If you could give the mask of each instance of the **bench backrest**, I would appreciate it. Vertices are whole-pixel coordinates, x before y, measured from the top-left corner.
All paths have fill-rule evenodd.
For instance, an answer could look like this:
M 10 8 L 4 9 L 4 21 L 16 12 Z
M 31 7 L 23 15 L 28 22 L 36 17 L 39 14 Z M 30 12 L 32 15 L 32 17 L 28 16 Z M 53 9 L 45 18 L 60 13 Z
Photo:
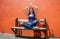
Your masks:
M 16 18 L 15 25 L 18 26 L 18 22 L 21 22 L 19 23 L 24 22 L 28 22 L 28 19 L 20 19 Z M 46 18 L 41 19 L 37 20 L 40 22 L 44 22 L 45 24 L 44 26 L 46 26 L 46 22 Z

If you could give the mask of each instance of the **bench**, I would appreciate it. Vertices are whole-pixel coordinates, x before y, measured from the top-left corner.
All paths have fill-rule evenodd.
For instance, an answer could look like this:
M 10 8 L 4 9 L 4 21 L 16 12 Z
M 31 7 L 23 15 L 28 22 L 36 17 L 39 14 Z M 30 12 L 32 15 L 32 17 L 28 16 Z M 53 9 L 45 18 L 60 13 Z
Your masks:
M 18 26 L 18 22 L 21 22 L 19 23 L 24 22 L 28 22 L 28 19 L 20 19 L 16 18 L 15 25 L 16 26 L 11 27 L 11 30 L 15 33 L 15 37 L 17 33 L 18 35 L 17 31 L 18 33 L 18 30 L 25 30 L 27 29 L 24 27 L 20 27 Z M 28 30 L 37 30 L 44 31 L 45 35 L 45 39 L 46 39 L 46 19 L 45 18 L 43 19 L 39 19 L 39 22 L 44 22 L 44 27 L 40 28 L 36 26 L 37 27 L 34 27 L 31 29 Z M 22 36 L 22 31 L 20 31 L 19 37 L 20 36 Z

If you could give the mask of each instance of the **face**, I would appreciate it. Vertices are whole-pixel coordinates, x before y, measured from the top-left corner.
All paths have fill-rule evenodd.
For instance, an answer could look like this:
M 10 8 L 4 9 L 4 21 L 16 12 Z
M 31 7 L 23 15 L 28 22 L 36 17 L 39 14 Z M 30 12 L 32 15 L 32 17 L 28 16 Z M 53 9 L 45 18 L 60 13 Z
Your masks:
M 33 12 L 33 10 L 34 9 L 30 8 L 30 12 Z

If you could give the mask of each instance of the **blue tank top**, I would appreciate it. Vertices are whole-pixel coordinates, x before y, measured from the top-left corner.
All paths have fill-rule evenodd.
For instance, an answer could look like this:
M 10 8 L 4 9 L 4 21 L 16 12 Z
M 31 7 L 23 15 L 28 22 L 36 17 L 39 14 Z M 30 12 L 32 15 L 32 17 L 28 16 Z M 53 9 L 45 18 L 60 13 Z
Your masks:
M 35 19 L 35 15 L 33 13 L 28 15 L 29 23 L 32 23 Z

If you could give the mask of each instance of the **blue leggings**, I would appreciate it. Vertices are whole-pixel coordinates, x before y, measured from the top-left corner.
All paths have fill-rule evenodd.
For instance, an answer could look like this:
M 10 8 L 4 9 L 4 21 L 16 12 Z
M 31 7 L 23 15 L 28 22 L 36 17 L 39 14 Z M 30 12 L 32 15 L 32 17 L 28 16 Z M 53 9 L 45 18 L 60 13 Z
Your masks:
M 31 23 L 26 23 L 24 22 L 23 21 L 22 26 L 27 28 L 30 29 L 34 27 L 34 25 L 35 27 L 38 21 L 36 20 L 35 20 Z

